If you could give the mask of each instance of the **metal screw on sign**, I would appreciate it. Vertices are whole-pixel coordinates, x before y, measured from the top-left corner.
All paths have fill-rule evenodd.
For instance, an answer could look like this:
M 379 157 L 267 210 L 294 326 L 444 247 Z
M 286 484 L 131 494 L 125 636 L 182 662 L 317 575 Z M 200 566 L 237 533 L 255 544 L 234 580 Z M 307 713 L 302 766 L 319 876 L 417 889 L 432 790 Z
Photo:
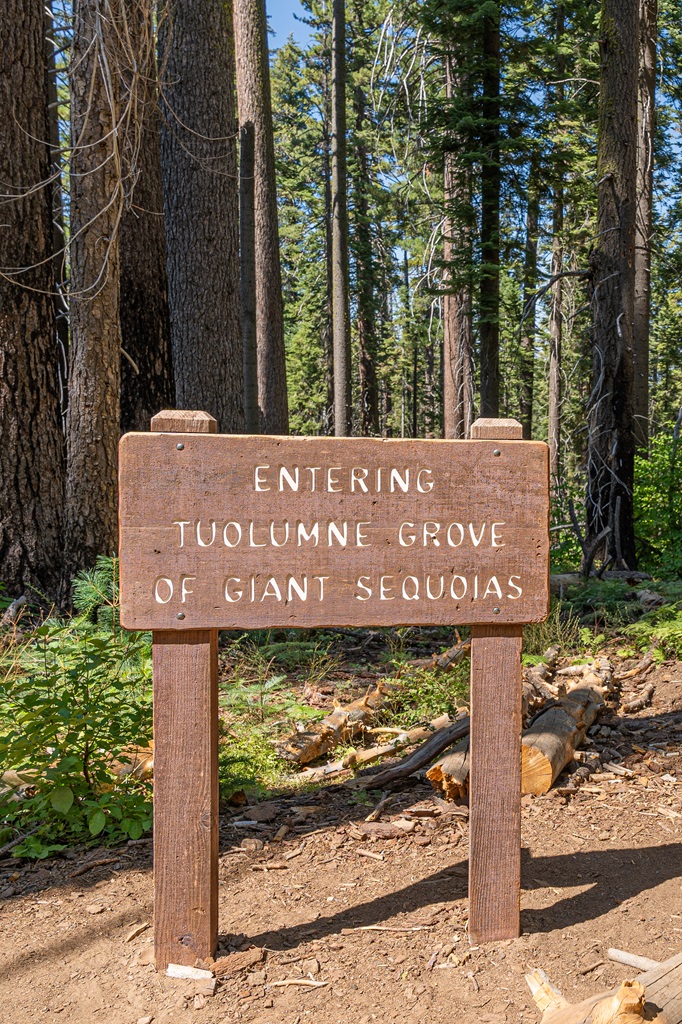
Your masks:
M 185 447 L 183 443 L 179 443 L 176 445 L 176 449 L 180 451 L 184 450 L 184 446 Z
M 495 457 L 499 457 L 501 455 L 501 451 L 497 449 L 496 448 L 493 452 L 493 454 Z
M 179 620 L 183 620 L 185 617 L 185 613 L 181 612 L 179 612 L 178 614 L 177 612 L 176 618 Z

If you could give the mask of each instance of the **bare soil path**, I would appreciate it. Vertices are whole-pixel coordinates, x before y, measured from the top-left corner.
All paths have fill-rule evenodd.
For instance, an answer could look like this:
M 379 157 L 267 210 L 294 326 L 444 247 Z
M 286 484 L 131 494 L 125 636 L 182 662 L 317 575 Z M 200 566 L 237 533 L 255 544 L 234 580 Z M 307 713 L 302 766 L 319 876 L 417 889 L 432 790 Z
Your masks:
M 130 938 L 137 926 L 152 923 L 151 845 L 145 840 L 118 851 L 78 852 L 34 866 L 0 864 L 0 1020 L 5 1024 L 48 1022 L 134 1024 L 142 1019 L 163 1024 L 250 1022 L 254 1024 L 425 1023 L 491 1024 L 539 1020 L 522 975 L 541 966 L 572 1002 L 628 977 L 628 970 L 607 961 L 607 947 L 618 946 L 662 961 L 682 947 L 682 665 L 668 663 L 656 669 L 654 705 L 628 718 L 604 717 L 599 725 L 611 731 L 596 738 L 597 745 L 613 747 L 634 774 L 630 778 L 597 773 L 574 795 L 523 799 L 522 938 L 470 949 L 466 932 L 466 867 L 468 828 L 465 808 L 446 809 L 423 783 L 411 781 L 400 793 L 386 820 L 400 816 L 414 822 L 414 829 L 399 838 L 369 841 L 356 829 L 372 808 L 345 786 L 274 801 L 273 820 L 252 828 L 236 827 L 226 818 L 222 828 L 220 910 L 222 953 L 252 945 L 266 948 L 263 963 L 219 985 L 213 997 L 198 993 L 196 983 L 165 978 L 153 969 L 151 927 Z M 317 987 L 273 986 L 273 982 L 304 979 L 326 983 Z M 115 861 L 72 876 L 88 862 L 114 857 Z M 273 838 L 285 823 L 289 830 L 279 842 Z

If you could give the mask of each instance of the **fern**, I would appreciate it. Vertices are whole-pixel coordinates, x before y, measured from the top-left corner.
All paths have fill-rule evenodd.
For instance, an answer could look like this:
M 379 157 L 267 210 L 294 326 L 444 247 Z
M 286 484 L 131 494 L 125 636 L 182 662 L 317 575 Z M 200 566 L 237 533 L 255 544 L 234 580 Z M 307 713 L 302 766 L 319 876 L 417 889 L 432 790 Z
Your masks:
M 77 574 L 72 584 L 73 600 L 75 609 L 82 618 L 116 634 L 119 629 L 119 567 L 117 558 L 98 556 L 94 568 L 82 571 Z
M 639 649 L 644 649 L 654 644 L 664 655 L 682 658 L 682 601 L 655 609 L 645 615 L 637 622 L 627 627 L 623 632 L 633 638 Z

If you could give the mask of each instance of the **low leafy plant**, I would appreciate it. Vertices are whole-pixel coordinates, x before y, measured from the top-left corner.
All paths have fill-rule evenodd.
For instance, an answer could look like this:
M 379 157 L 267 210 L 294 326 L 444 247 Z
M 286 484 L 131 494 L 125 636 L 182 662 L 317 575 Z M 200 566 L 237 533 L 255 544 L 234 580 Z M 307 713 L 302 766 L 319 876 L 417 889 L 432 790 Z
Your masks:
M 637 622 L 627 627 L 624 632 L 634 643 L 640 651 L 646 650 L 654 644 L 660 657 L 667 656 L 682 659 L 682 601 L 677 603 L 665 605 L 646 614 Z
M 640 567 L 663 577 L 678 579 L 682 577 L 682 440 L 679 435 L 679 429 L 670 424 L 652 438 L 647 459 L 636 457 L 635 467 L 634 514 Z
M 0 797 L 0 812 L 4 826 L 19 834 L 32 833 L 13 851 L 17 856 L 42 857 L 71 842 L 94 840 L 108 844 L 140 837 L 151 825 L 150 786 L 131 773 L 119 775 L 114 769 L 130 760 L 126 751 L 135 746 L 146 746 L 151 736 L 151 658 L 148 635 L 122 634 L 118 626 L 116 563 L 111 559 L 100 559 L 95 569 L 78 577 L 74 587 L 77 614 L 67 623 L 49 619 L 33 631 L 21 644 L 5 654 L 0 679 L 0 765 L 6 790 Z
M 410 728 L 446 713 L 454 715 L 459 706 L 467 702 L 469 697 L 469 659 L 464 659 L 448 671 L 425 669 L 416 669 L 399 678 L 401 685 L 394 689 L 383 704 L 376 718 L 376 725 L 387 725 L 402 728 Z

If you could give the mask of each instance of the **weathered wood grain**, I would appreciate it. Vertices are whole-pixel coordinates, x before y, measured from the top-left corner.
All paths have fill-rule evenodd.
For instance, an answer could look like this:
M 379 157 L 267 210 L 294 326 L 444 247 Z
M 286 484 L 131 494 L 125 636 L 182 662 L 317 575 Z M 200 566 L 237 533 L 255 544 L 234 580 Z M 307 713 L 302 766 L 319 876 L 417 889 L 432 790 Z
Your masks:
M 153 632 L 154 728 L 154 877 L 155 899 L 154 930 L 156 967 L 162 971 L 169 962 L 193 966 L 196 959 L 214 955 L 218 928 L 218 678 L 217 629 L 204 629 L 182 632 Z M 160 413 L 153 419 L 156 429 L 171 430 L 176 415 L 182 416 L 183 431 L 216 431 L 215 420 L 203 413 Z
M 472 629 L 471 664 L 470 801 L 469 904 L 469 938 L 474 943 L 513 938 L 519 935 L 520 917 L 521 773 L 521 712 L 522 698 L 521 673 L 522 630 L 520 626 L 477 626 Z
M 470 435 L 471 439 L 514 440 L 523 439 L 523 428 L 519 421 L 512 419 L 477 418 L 471 426 Z
M 217 430 L 217 422 L 214 417 L 205 412 L 196 410 L 163 410 L 151 418 L 151 431 L 156 432 L 186 432 L 215 434 Z
M 254 628 L 298 626 L 514 623 L 544 620 L 549 606 L 548 449 L 543 443 L 511 440 L 429 441 L 353 438 L 296 438 L 133 432 L 120 441 L 120 532 L 122 623 L 133 629 Z M 169 413 L 162 430 L 178 424 Z

